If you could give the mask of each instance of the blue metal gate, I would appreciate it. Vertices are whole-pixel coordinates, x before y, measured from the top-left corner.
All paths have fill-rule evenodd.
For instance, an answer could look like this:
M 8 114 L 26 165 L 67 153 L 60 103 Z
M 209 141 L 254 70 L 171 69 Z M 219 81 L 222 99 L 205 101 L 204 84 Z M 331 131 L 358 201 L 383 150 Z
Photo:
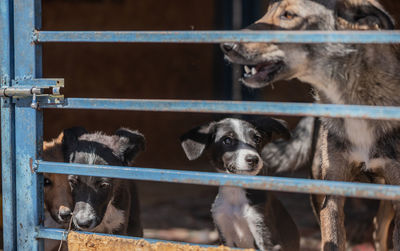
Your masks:
M 62 230 L 44 228 L 41 223 L 43 218 L 43 172 L 125 178 L 140 180 L 187 183 L 218 186 L 227 185 L 258 189 L 304 193 L 328 194 L 367 198 L 400 200 L 400 187 L 367 184 L 270 177 L 253 177 L 213 173 L 110 166 L 93 166 L 89 165 L 45 162 L 39 159 L 42 143 L 42 133 L 43 109 L 89 109 L 145 111 L 264 114 L 364 118 L 390 120 L 400 120 L 400 108 L 392 107 L 374 107 L 351 105 L 325 105 L 292 103 L 164 100 L 138 100 L 63 98 L 57 95 L 59 88 L 63 83 L 62 79 L 42 79 L 41 44 L 59 42 L 159 43 L 212 43 L 245 41 L 252 42 L 313 43 L 339 42 L 344 43 L 400 43 L 400 31 L 381 32 L 369 31 L 334 32 L 314 31 L 301 32 L 291 31 L 254 32 L 236 31 L 205 31 L 137 32 L 133 31 L 115 32 L 88 32 L 40 31 L 41 0 L 1 0 L 0 5 L 0 51 L 2 147 L 2 171 L 4 226 L 4 250 L 41 250 L 43 238 L 60 240 L 65 238 Z M 42 95 L 45 90 L 50 91 L 51 95 Z

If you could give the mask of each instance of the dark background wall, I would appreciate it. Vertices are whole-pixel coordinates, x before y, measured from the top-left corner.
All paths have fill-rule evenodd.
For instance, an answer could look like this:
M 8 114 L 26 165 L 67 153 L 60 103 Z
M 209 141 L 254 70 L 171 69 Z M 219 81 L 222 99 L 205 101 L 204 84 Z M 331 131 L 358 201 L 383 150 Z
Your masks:
M 43 49 L 44 77 L 65 77 L 65 97 L 149 98 L 172 99 L 206 99 L 214 98 L 214 61 L 215 45 L 142 44 L 46 44 Z M 112 1 L 71 1 L 53 0 L 43 2 L 43 29 L 50 30 L 174 30 L 202 29 L 212 29 L 214 22 L 214 1 L 130 1 L 126 0 Z M 56 136 L 63 128 L 78 125 L 84 126 L 89 130 L 98 130 L 111 133 L 121 126 L 138 129 L 146 135 L 148 148 L 138 161 L 147 166 L 175 166 L 184 159 L 179 148 L 178 137 L 180 133 L 210 116 L 204 115 L 139 112 L 57 111 L 45 111 L 45 139 Z
M 172 99 L 225 99 L 230 97 L 230 83 L 224 82 L 224 67 L 225 63 L 217 45 L 203 44 L 44 44 L 43 49 L 44 77 L 65 77 L 65 97 L 149 98 Z M 221 29 L 230 12 L 223 9 L 230 4 L 224 5 L 211 0 L 200 1 L 194 0 L 149 1 L 113 0 L 44 0 L 43 5 L 43 29 L 48 30 L 201 30 Z M 181 134 L 190 128 L 213 119 L 215 115 L 141 112 L 73 111 L 45 110 L 45 140 L 54 137 L 64 128 L 79 125 L 91 130 L 100 130 L 110 133 L 122 126 L 138 129 L 146 135 L 148 150 L 138 159 L 138 163 L 147 166 L 168 168 L 188 165 L 180 148 L 178 139 Z M 269 87 L 256 96 L 260 99 L 296 101 L 304 101 L 309 87 L 288 84 L 276 85 L 273 92 Z M 254 95 L 255 91 L 251 90 L 246 92 Z

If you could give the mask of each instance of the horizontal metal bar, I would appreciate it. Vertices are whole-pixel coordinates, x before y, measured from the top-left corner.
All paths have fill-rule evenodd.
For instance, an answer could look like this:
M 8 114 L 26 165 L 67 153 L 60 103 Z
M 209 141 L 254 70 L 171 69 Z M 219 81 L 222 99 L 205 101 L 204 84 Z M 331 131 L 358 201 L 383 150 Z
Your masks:
M 60 87 L 64 87 L 64 79 L 62 78 L 39 78 L 37 79 L 21 79 L 13 80 L 12 83 L 13 86 L 28 86 L 47 87 L 54 87 L 58 86 Z
M 57 240 L 67 240 L 67 231 L 63 229 L 49 228 L 37 227 L 37 234 L 36 238 L 48 239 Z
M 33 87 L 29 88 L 21 88 L 7 87 L 5 88 L 0 88 L 0 97 L 11 97 L 16 96 L 23 97 L 27 97 L 35 95 L 39 95 L 44 93 L 44 89 L 42 88 Z
M 286 43 L 381 43 L 400 43 L 400 31 L 304 31 L 35 31 L 33 35 L 34 42 L 44 43 L 47 42 L 92 42 L 141 43 L 145 42 L 162 43 L 210 43 L 233 42 L 263 42 Z
M 79 231 L 79 233 L 81 233 L 91 235 L 96 235 L 109 237 L 113 237 L 126 239 L 137 240 L 142 240 L 146 241 L 151 244 L 156 243 L 169 243 L 181 245 L 186 245 L 197 246 L 205 248 L 215 248 L 216 246 L 200 244 L 187 243 L 183 242 L 167 241 L 163 240 L 151 239 L 142 238 L 127 236 L 119 235 L 115 235 L 99 233 L 85 232 Z M 48 228 L 43 228 L 41 227 L 37 229 L 37 237 L 35 238 L 45 239 L 62 240 L 66 241 L 67 240 L 67 236 L 66 231 L 62 229 Z M 239 250 L 241 249 L 234 248 L 230 248 L 233 250 Z
M 0 97 L 29 97 L 35 95 L 46 95 L 59 96 L 64 86 L 64 79 L 23 79 L 19 80 L 12 80 L 12 87 L 3 86 L 0 90 Z
M 274 177 L 260 176 L 252 176 L 229 174 L 201 172 L 157 169 L 130 167 L 91 165 L 62 163 L 39 161 L 37 171 L 43 173 L 75 174 L 79 175 L 129 179 L 166 182 L 218 186 L 236 186 L 245 188 L 288 192 L 301 193 L 326 194 L 375 199 L 400 200 L 400 186 L 370 184 L 330 181 Z
M 165 100 L 103 99 L 69 98 L 64 100 L 64 103 L 58 104 L 40 104 L 41 108 L 79 109 L 116 110 L 147 111 L 191 112 L 202 113 L 218 113 L 268 115 L 305 116 L 338 117 L 347 117 L 367 119 L 388 120 L 400 120 L 400 107 L 381 107 L 375 106 L 343 105 L 321 104 L 297 103 L 267 102 L 249 102 L 227 101 L 211 101 L 181 100 Z

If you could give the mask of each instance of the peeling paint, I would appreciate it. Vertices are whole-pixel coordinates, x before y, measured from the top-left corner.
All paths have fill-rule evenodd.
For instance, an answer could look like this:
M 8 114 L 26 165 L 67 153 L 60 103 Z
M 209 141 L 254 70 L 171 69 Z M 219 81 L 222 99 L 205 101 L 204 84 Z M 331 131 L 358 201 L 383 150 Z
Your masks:
M 292 178 L 288 178 L 264 176 L 252 176 L 203 172 L 158 169 L 134 167 L 112 166 L 97 166 L 80 164 L 58 163 L 54 162 L 38 161 L 38 172 L 42 173 L 51 173 L 85 175 L 115 178 L 165 182 L 191 184 L 217 186 L 234 186 L 253 189 L 300 193 L 325 194 L 375 199 L 400 200 L 400 186 L 345 182 L 316 180 Z
M 286 43 L 400 43 L 400 31 L 301 31 L 100 31 L 36 31 L 32 32 L 32 38 L 36 43 L 57 42 L 102 42 L 125 43 L 210 43 L 235 42 L 263 42 Z
M 265 115 L 302 116 L 332 117 L 339 118 L 343 117 L 348 118 L 356 118 L 382 120 L 400 120 L 400 107 L 388 107 L 353 105 L 345 105 L 325 104 L 303 103 L 264 102 L 232 101 L 214 101 L 192 100 L 174 100 L 130 99 L 105 99 L 83 98 L 66 98 L 64 102 L 59 104 L 51 103 L 42 103 L 40 108 L 71 109 L 119 110 L 140 111 L 171 112 L 215 113 L 242 114 Z

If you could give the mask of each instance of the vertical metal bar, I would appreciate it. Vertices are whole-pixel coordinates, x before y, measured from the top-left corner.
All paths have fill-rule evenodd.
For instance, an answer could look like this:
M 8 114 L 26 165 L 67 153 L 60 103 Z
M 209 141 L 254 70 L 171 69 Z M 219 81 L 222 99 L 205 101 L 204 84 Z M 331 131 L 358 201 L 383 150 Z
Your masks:
M 17 215 L 17 241 L 19 250 L 25 250 L 34 251 L 43 249 L 43 242 L 36 239 L 36 228 L 42 221 L 43 210 L 42 185 L 43 178 L 35 173 L 34 163 L 38 156 L 38 150 L 42 149 L 42 112 L 31 108 L 29 98 L 17 100 L 15 111 L 15 134 L 16 156 L 16 185 L 17 189 L 16 193 Z M 41 48 L 32 42 L 32 34 L 35 29 L 40 29 L 41 9 L 41 0 L 14 0 L 15 56 L 15 80 L 23 79 L 40 78 L 42 73 L 41 54 Z
M 2 155 L 2 183 L 3 229 L 3 246 L 4 250 L 17 250 L 16 241 L 16 222 L 15 179 L 14 131 L 14 106 L 11 101 L 11 98 L 1 98 L 1 133 Z M 2 87 L 10 86 L 13 75 L 13 25 L 12 0 L 5 0 L 0 2 L 0 38 L 2 38 L 2 42 L 0 44 L 0 79 Z
M 220 59 L 224 57 L 222 51 L 217 44 L 214 48 L 214 64 L 213 68 L 214 82 L 219 84 L 214 84 L 214 99 L 231 99 L 232 89 L 232 68 Z M 220 0 L 215 2 L 215 12 L 221 14 L 215 15 L 215 25 L 217 30 L 232 30 L 232 7 L 233 3 L 232 0 Z
M 240 81 L 240 79 L 242 75 L 242 66 L 240 65 L 235 64 L 233 65 L 232 66 L 232 99 L 235 100 L 242 100 L 242 87 Z M 242 29 L 243 23 L 242 0 L 233 0 L 232 13 L 233 13 L 232 18 L 233 29 L 236 30 Z
M 246 27 L 254 22 L 260 18 L 264 13 L 266 9 L 262 7 L 262 2 L 265 2 L 265 0 L 262 1 L 260 0 L 247 1 L 243 0 L 243 8 L 242 12 L 243 14 L 242 19 L 242 23 L 243 27 Z M 263 100 L 260 89 L 252 89 L 245 87 L 242 85 L 241 91 L 242 99 L 243 100 L 251 101 L 258 100 Z

